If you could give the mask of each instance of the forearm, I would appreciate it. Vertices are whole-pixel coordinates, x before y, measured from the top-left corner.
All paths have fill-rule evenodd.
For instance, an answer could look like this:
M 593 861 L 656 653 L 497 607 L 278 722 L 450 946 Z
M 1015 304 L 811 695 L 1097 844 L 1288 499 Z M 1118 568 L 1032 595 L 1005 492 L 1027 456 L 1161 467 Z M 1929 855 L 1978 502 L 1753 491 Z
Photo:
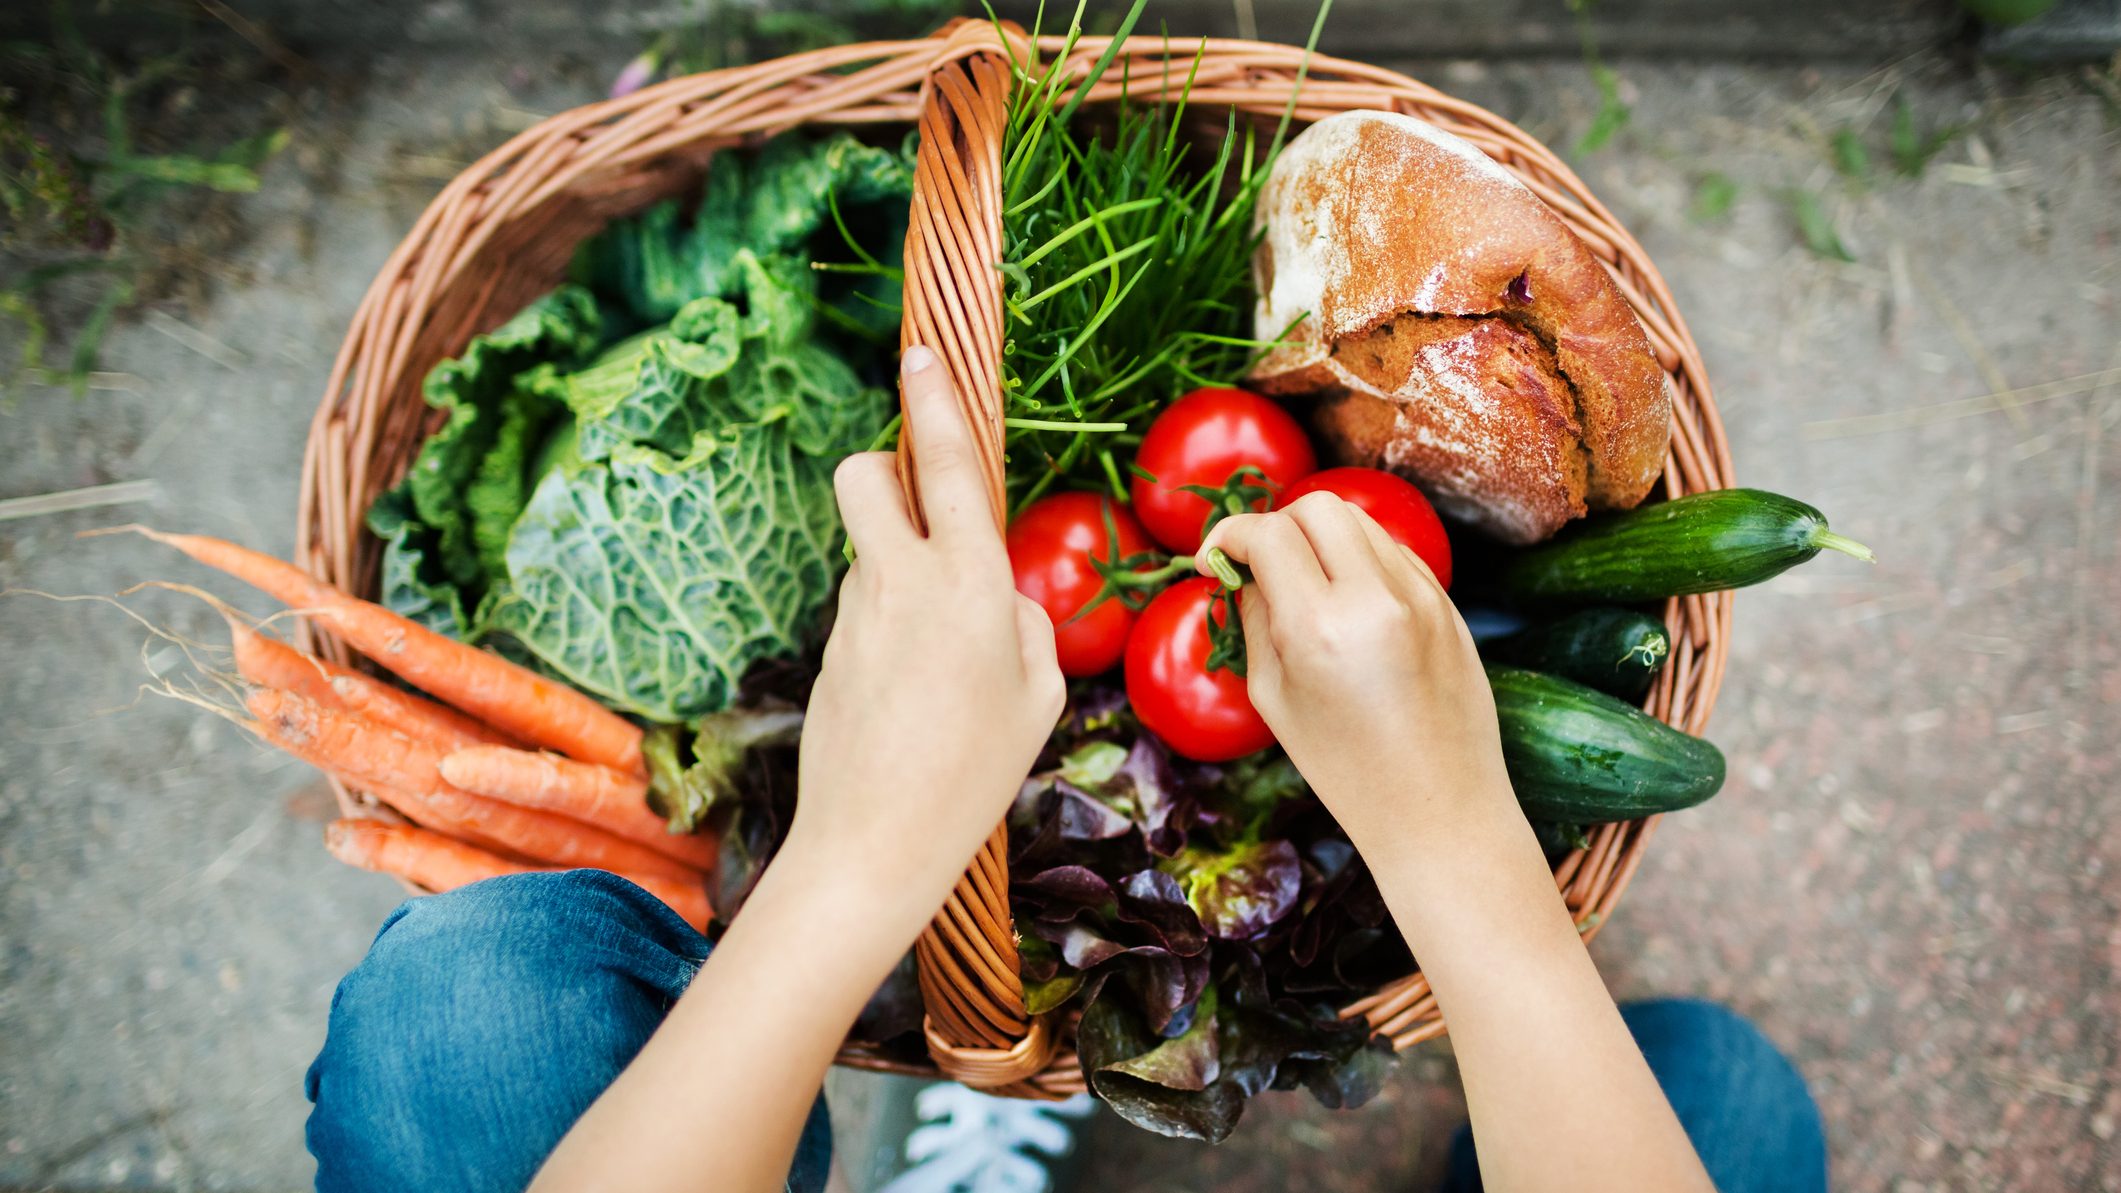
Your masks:
M 868 997 L 901 955 L 919 925 L 907 928 L 901 915 L 879 916 L 876 901 L 834 891 L 830 870 L 790 848 L 768 870 L 738 918 L 648 1044 L 563 1140 L 537 1177 L 534 1190 L 693 1190 L 706 1181 L 718 1189 L 770 1191 L 782 1188 L 806 1116 L 842 1039 Z
M 1421 964 L 1447 1021 L 1460 1068 L 1486 1187 L 1499 1192 L 1561 1188 L 1648 1191 L 1709 1189 L 1707 1177 L 1583 946 L 1531 833 L 1511 802 L 1423 842 L 1403 839 L 1365 847 L 1388 906 Z

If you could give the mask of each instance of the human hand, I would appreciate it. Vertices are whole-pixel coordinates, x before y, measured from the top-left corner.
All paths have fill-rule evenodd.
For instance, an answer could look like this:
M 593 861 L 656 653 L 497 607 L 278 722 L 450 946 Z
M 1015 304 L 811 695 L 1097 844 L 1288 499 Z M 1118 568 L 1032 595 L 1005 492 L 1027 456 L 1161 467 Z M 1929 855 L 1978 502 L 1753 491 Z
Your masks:
M 1451 838 L 1461 826 L 1520 821 L 1504 767 L 1493 699 L 1472 640 L 1454 607 L 1423 561 L 1393 540 L 1366 513 L 1332 493 L 1307 494 L 1281 511 L 1226 517 L 1206 538 L 1199 559 L 1213 546 L 1250 565 L 1254 580 L 1239 591 L 1251 700 L 1307 781 L 1365 855 Z
M 837 617 L 810 702 L 800 749 L 798 807 L 785 850 L 824 866 L 824 873 L 859 884 L 862 899 L 903 917 L 914 932 L 931 917 L 978 848 L 1003 818 L 1066 700 L 1049 618 L 1037 605 L 1017 594 L 962 412 L 947 372 L 931 350 L 916 345 L 902 359 L 905 418 L 918 450 L 917 485 L 928 528 L 924 537 L 909 512 L 889 452 L 849 456 L 834 475 L 839 507 L 857 558 L 843 581 Z
M 1318 491 L 1273 512 L 1230 516 L 1211 530 L 1197 559 L 1213 546 L 1250 565 L 1254 579 L 1240 590 L 1250 698 L 1291 758 L 1364 857 L 1451 1030 L 1488 1189 L 1557 1188 L 1557 1182 L 1630 1190 L 1708 1190 L 1710 1181 L 1602 984 L 1514 798 L 1504 766 L 1493 699 L 1469 632 L 1426 566 L 1364 513 L 1333 494 Z M 1572 1140 L 1565 1150 L 1546 1146 L 1558 1131 Z

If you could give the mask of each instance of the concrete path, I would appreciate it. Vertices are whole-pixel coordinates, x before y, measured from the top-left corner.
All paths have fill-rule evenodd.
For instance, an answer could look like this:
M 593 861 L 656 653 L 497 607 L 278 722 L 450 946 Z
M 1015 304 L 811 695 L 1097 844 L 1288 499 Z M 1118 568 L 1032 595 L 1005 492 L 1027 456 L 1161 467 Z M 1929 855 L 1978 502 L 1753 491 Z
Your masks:
M 1580 169 L 1660 261 L 1708 357 L 1743 481 L 1805 497 L 1880 553 L 1876 568 L 1829 558 L 1740 598 L 1735 653 L 1712 733 L 1732 759 L 1732 783 L 1713 805 L 1670 819 L 1596 953 L 1618 994 L 1700 993 L 1744 1010 L 1800 1061 L 1825 1107 L 1844 1189 L 2121 1188 L 2121 833 L 2113 817 L 2121 744 L 2121 162 L 2114 109 L 2071 73 L 2019 76 L 1912 59 L 1885 70 L 1621 66 L 1633 122 Z M 0 599 L 0 940 L 0 1187 L 282 1190 L 307 1184 L 301 1084 L 333 986 L 398 896 L 390 883 L 331 864 L 317 840 L 330 801 L 316 778 L 187 706 L 134 693 L 177 657 L 109 606 Z M 105 364 L 116 390 L 27 393 L 0 411 L 0 499 L 144 479 L 159 496 L 142 504 L 0 522 L 0 585 L 107 594 L 146 578 L 202 580 L 199 570 L 131 539 L 75 540 L 77 530 L 138 517 L 286 551 L 303 431 L 350 311 L 398 235 L 449 173 L 533 117 L 591 98 L 617 64 L 555 58 L 508 61 L 413 56 L 339 68 L 337 89 L 302 97 L 291 149 L 244 212 L 250 230 L 201 305 L 155 313 L 115 331 Z M 1263 1097 L 1233 1141 L 1214 1152 L 1100 1127 L 1090 1165 L 1100 1188 L 1132 1190 L 1420 1188 L 1457 1113 L 1447 1046 L 1436 1045 L 1370 1109 L 1334 1116 L 1289 1095 Z M 1580 65 L 1456 66 L 1422 73 L 1566 146 L 1587 126 L 1596 100 Z M 1883 146 L 1897 93 L 1926 125 L 1973 124 L 1917 181 L 1892 176 Z M 1855 263 L 1807 251 L 1790 211 L 1793 190 L 1815 192 Z M 1867 129 L 1876 176 L 1861 189 L 1836 176 L 1825 144 L 1844 123 Z M 188 599 L 149 593 L 133 605 L 174 632 L 210 638 L 214 618 Z M 1726 215 L 1688 216 L 1710 172 L 1737 186 Z M 870 1090 L 859 1078 L 843 1084 L 850 1111 Z

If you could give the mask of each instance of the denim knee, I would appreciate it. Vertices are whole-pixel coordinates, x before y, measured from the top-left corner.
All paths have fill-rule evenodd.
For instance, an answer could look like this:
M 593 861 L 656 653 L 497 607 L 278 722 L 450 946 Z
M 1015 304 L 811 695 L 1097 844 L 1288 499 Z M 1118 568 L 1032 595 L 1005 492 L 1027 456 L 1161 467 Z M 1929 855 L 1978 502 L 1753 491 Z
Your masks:
M 659 902 L 628 882 L 598 871 L 507 876 L 405 903 L 386 920 L 366 957 L 334 994 L 326 1043 L 307 1075 L 309 1147 L 319 1164 L 318 1189 L 521 1189 L 575 1120 L 635 1055 L 705 959 L 707 942 Z
M 1827 1144 L 1818 1108 L 1795 1066 L 1750 1021 L 1720 1005 L 1695 999 L 1664 999 L 1624 1005 L 1622 1015 L 1716 1184 L 1723 1193 L 1746 1193 L 1750 1190 L 1824 1191 L 1827 1187 Z

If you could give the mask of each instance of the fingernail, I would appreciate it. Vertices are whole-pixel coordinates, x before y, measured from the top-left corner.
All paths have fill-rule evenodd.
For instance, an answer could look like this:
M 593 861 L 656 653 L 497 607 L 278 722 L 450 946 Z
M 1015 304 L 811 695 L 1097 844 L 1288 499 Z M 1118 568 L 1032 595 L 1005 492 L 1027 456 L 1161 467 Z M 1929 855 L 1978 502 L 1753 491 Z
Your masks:
M 925 345 L 916 344 L 907 349 L 902 355 L 901 368 L 902 376 L 911 376 L 933 367 L 938 361 L 936 354 Z

